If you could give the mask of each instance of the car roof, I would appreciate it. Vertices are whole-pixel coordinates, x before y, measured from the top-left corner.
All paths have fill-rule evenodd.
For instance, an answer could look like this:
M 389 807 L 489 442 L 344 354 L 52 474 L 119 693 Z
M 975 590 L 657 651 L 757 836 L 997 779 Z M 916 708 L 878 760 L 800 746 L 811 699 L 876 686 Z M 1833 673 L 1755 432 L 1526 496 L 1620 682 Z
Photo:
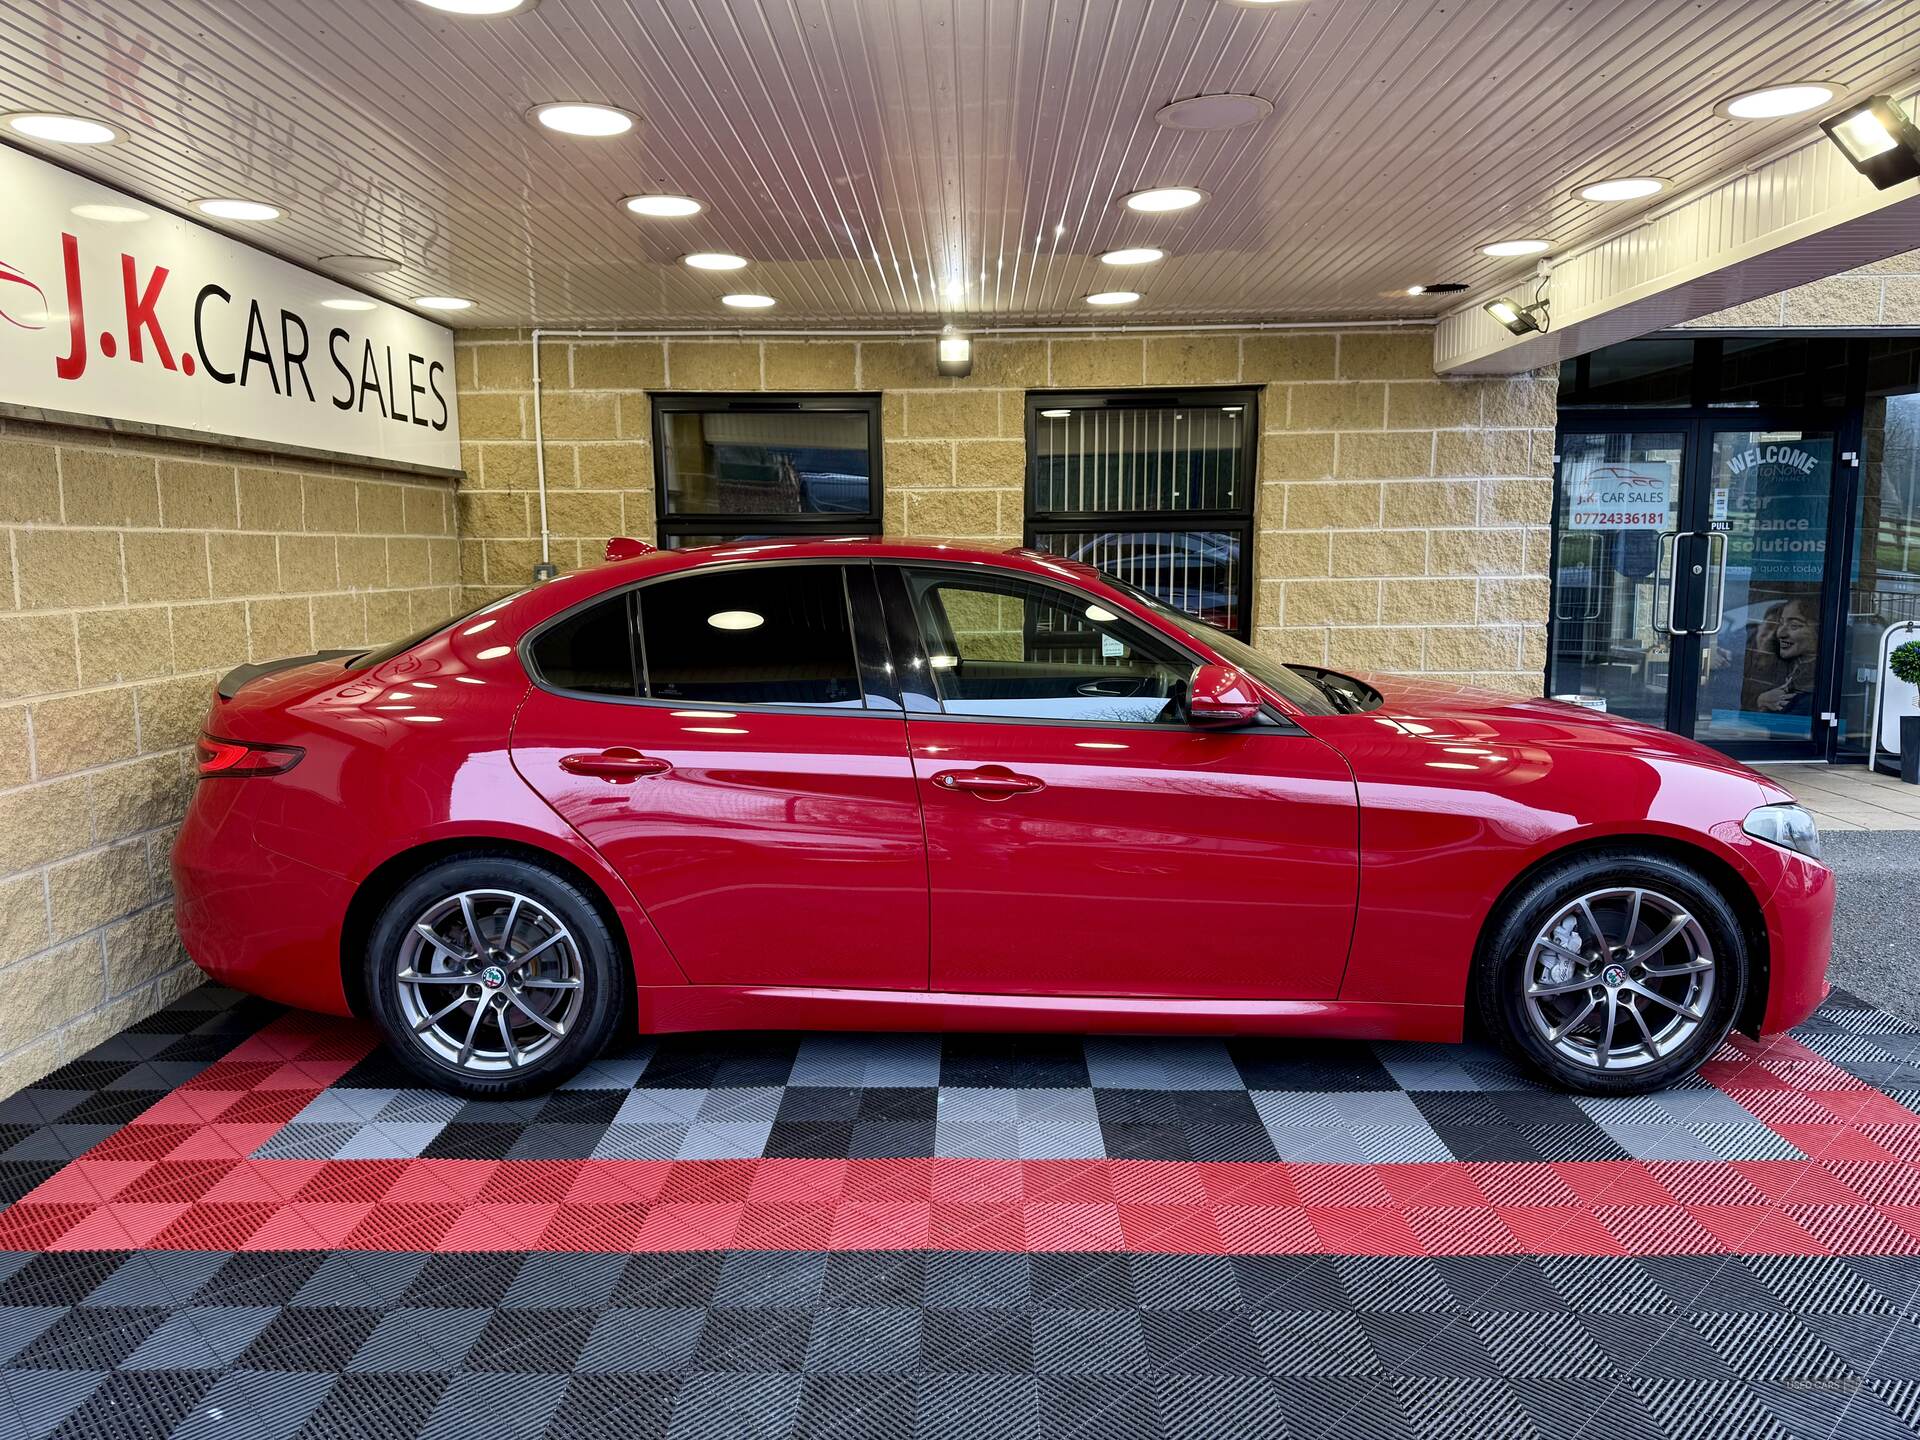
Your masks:
M 1105 578 L 1092 566 L 1028 547 L 931 538 L 848 537 L 796 537 L 741 541 L 671 550 L 653 548 L 638 556 L 587 567 L 536 586 L 522 597 L 539 616 L 551 615 L 604 590 L 657 576 L 753 562 L 877 560 L 977 564 L 1040 578 L 1104 586 Z

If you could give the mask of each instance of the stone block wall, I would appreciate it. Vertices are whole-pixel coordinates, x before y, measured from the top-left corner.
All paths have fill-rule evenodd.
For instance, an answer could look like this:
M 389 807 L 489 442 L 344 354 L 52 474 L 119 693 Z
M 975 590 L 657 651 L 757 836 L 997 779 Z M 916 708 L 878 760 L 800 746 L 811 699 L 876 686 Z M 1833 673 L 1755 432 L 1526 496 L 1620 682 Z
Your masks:
M 99 432 L 0 420 L 0 996 L 0 1097 L 199 983 L 173 932 L 167 855 L 192 782 L 193 747 L 218 674 L 237 664 L 399 637 L 450 613 L 459 596 L 453 482 L 183 444 L 126 440 Z
M 1920 250 L 1913 250 L 1864 267 L 1803 285 L 1705 316 L 1682 327 L 1689 329 L 1824 329 L 1870 327 L 1920 327 Z
M 1521 693 L 1540 693 L 1544 663 L 1551 472 L 1556 386 L 1551 375 L 1442 381 L 1433 377 L 1429 330 L 1324 330 L 980 337 L 970 378 L 937 377 L 931 340 L 545 339 L 542 348 L 542 398 L 553 558 L 565 568 L 594 562 L 609 535 L 654 539 L 655 509 L 649 392 L 877 392 L 883 396 L 885 532 L 1018 544 L 1023 522 L 1027 391 L 1252 385 L 1262 388 L 1255 556 L 1256 643 L 1287 659 L 1454 677 Z M 459 502 L 464 580 L 474 600 L 526 584 L 539 549 L 530 344 L 527 332 L 481 331 L 463 334 L 455 352 L 467 476 Z

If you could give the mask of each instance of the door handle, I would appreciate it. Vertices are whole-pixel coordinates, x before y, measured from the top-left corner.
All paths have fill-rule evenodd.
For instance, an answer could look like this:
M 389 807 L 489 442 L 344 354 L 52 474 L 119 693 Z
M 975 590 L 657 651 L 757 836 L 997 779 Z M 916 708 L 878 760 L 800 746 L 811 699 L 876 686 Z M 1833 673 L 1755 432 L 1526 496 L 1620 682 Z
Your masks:
M 1699 633 L 1703 635 L 1719 634 L 1724 624 L 1726 573 L 1730 540 L 1725 532 L 1710 531 L 1705 534 L 1707 546 L 1707 564 L 1714 572 L 1714 611 L 1711 625 L 1705 624 L 1706 594 L 1702 595 L 1702 622 Z M 1713 558 L 1714 543 L 1719 541 L 1719 555 L 1717 569 Z
M 1677 575 L 1680 540 L 1689 532 L 1661 531 L 1657 543 L 1652 606 L 1653 612 L 1652 627 L 1656 633 L 1667 635 L 1688 633 L 1675 629 L 1679 589 Z M 1667 592 L 1664 613 L 1662 609 L 1662 589 Z
M 663 759 L 648 756 L 628 747 L 613 747 L 599 753 L 577 753 L 564 756 L 559 761 L 560 768 L 571 774 L 601 778 L 616 783 L 628 783 L 640 777 L 664 773 L 672 768 L 671 763 Z
M 942 771 L 932 776 L 932 783 L 945 790 L 970 792 L 986 799 L 1003 799 L 1015 794 L 1030 793 L 1044 789 L 1044 782 L 1034 777 L 1015 773 L 1001 766 L 987 766 L 972 771 Z

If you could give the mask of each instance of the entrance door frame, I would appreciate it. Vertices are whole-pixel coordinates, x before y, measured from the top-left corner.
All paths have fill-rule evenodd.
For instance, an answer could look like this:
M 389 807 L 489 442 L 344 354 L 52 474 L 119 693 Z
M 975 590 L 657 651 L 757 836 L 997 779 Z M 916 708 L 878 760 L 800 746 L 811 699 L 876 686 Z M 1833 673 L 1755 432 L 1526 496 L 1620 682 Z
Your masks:
M 1550 547 L 1548 636 L 1543 685 L 1549 694 L 1560 625 L 1556 600 L 1565 487 L 1562 481 L 1562 447 L 1565 434 L 1680 433 L 1685 436 L 1679 477 L 1678 523 L 1681 534 L 1703 535 L 1711 529 L 1711 487 L 1705 483 L 1713 432 L 1735 430 L 1797 430 L 1833 433 L 1834 448 L 1821 598 L 1820 644 L 1813 694 L 1810 738 L 1803 744 L 1757 741 L 1714 744 L 1714 748 L 1735 758 L 1778 761 L 1836 759 L 1838 724 L 1821 717 L 1838 712 L 1841 655 L 1848 604 L 1854 521 L 1860 470 L 1861 416 L 1860 408 L 1802 409 L 1709 406 L 1682 408 L 1571 410 L 1560 415 L 1556 431 Z M 1665 727 L 1690 738 L 1697 728 L 1702 634 L 1670 635 Z M 1685 613 L 1704 604 L 1709 573 L 1697 581 L 1681 574 L 1684 545 L 1675 541 L 1671 584 L 1680 590 L 1673 603 Z

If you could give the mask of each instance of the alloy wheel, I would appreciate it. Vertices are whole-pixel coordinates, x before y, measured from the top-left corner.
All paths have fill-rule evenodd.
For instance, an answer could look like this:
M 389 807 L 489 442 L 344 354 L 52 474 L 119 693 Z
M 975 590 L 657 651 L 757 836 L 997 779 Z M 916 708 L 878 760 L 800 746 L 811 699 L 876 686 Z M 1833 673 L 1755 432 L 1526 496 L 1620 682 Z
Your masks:
M 400 947 L 396 976 L 401 1013 L 407 1026 L 428 1051 L 461 1069 L 478 1073 L 515 1072 L 536 1063 L 561 1043 L 579 1018 L 584 999 L 585 970 L 578 941 L 553 912 L 533 898 L 507 889 L 466 890 L 437 900 L 416 917 Z
M 1663 892 L 1638 886 L 1590 891 L 1560 908 L 1535 935 L 1522 970 L 1526 1013 L 1537 1035 L 1560 1056 L 1592 1070 L 1629 1071 L 1656 1063 L 1683 1047 L 1706 1022 L 1716 979 L 1715 958 L 1705 929 L 1684 904 Z

